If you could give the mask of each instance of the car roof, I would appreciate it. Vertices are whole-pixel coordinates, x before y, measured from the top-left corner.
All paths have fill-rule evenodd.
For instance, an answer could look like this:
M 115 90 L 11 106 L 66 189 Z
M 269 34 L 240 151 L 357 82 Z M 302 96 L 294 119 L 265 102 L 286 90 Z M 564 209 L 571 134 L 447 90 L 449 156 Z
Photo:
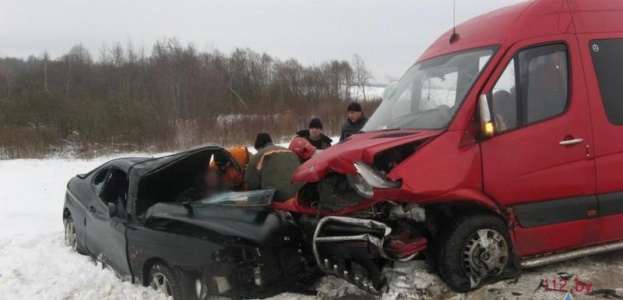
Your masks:
M 110 160 L 112 161 L 107 162 L 106 166 L 113 166 L 121 169 L 127 172 L 130 168 L 132 166 L 138 163 L 140 163 L 144 161 L 152 159 L 154 157 L 123 157 L 125 158 L 121 158 Z
M 454 31 L 451 29 L 438 38 L 419 58 L 417 62 L 434 57 L 454 52 L 481 47 L 497 45 L 511 45 L 520 40 L 556 34 L 598 32 L 623 32 L 623 0 L 535 0 L 504 7 L 478 16 L 456 26 L 456 32 L 459 36 L 454 42 L 450 43 L 450 39 Z
M 142 176 L 146 174 L 159 168 L 179 160 L 187 156 L 195 153 L 204 151 L 223 150 L 221 146 L 215 143 L 207 143 L 202 145 L 191 148 L 187 150 L 181 151 L 177 153 L 165 156 L 146 159 L 147 160 L 139 160 L 134 164 L 130 166 L 134 174 Z

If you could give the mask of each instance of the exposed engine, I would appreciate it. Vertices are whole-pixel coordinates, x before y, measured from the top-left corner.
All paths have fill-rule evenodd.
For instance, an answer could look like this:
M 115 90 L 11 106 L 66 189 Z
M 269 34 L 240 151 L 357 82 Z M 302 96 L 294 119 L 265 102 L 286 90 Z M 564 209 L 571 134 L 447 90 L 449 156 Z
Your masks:
M 427 248 L 426 212 L 423 208 L 415 204 L 399 204 L 388 201 L 378 202 L 371 202 L 369 207 L 357 211 L 346 216 L 332 216 L 320 217 L 321 210 L 339 211 L 345 208 L 357 205 L 373 197 L 373 188 L 399 188 L 401 181 L 390 181 L 386 176 L 393 168 L 413 154 L 424 141 L 419 141 L 398 146 L 376 154 L 371 165 L 360 162 L 353 163 L 358 173 L 349 175 L 331 173 L 319 182 L 309 183 L 300 190 L 298 199 L 300 203 L 319 210 L 316 218 L 301 218 L 302 223 L 308 222 L 307 234 L 311 238 L 314 258 L 318 266 L 323 272 L 342 278 L 371 293 L 378 294 L 386 281 L 382 274 L 382 269 L 388 262 L 412 260 Z
M 376 219 L 369 219 L 331 216 L 320 219 L 313 234 L 312 244 L 314 256 L 318 265 L 323 272 L 342 278 L 371 293 L 378 293 L 385 283 L 385 279 L 382 275 L 382 269 L 388 261 L 404 261 L 413 259 L 425 249 L 427 245 L 423 223 L 425 219 L 424 209 L 416 205 L 400 205 L 385 203 L 378 210 Z
M 415 152 L 418 147 L 421 146 L 424 141 L 416 141 L 418 142 L 410 143 L 406 144 L 383 151 L 376 154 L 374 160 L 372 167 L 376 169 L 385 174 L 389 173 L 393 168 Z
M 307 203 L 310 207 L 326 209 L 335 211 L 361 203 L 364 199 L 350 185 L 346 176 L 337 173 L 333 173 L 323 180 L 317 183 L 308 184 L 302 188 L 299 194 L 299 200 Z

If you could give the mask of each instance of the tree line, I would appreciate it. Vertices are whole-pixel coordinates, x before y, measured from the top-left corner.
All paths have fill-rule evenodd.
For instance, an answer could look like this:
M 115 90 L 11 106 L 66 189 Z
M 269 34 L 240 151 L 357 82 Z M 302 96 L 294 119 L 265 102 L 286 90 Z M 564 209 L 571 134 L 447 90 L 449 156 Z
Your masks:
M 354 56 L 353 63 L 345 60 L 330 60 L 319 65 L 305 66 L 294 59 L 283 60 L 247 49 L 236 49 L 228 54 L 218 50 L 200 51 L 191 45 L 182 46 L 175 38 L 156 42 L 149 52 L 142 48 L 138 49 L 131 44 L 103 47 L 96 58 L 80 44 L 74 46 L 65 54 L 52 60 L 47 54 L 31 56 L 26 59 L 0 58 L 0 158 L 35 157 L 66 149 L 80 153 L 96 154 L 105 150 L 132 151 L 141 150 L 164 151 L 177 149 L 211 141 L 226 145 L 250 143 L 259 130 L 273 133 L 277 138 L 287 136 L 304 127 L 312 116 L 321 117 L 329 134 L 336 134 L 344 120 L 346 103 L 354 98 L 352 86 L 365 86 L 372 77 L 360 56 Z M 364 108 L 371 113 L 380 101 L 363 101 Z

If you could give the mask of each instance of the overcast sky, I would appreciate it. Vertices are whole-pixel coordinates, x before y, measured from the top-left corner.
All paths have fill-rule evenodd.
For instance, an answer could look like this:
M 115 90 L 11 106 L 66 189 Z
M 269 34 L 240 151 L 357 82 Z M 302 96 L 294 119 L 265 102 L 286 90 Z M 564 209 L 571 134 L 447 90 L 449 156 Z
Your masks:
M 135 46 L 144 46 L 150 53 L 154 40 L 175 37 L 183 44 L 191 43 L 201 50 L 216 48 L 228 52 L 237 47 L 246 47 L 282 59 L 295 58 L 304 64 L 317 64 L 330 59 L 351 59 L 354 54 L 362 56 L 375 77 L 375 82 L 386 82 L 388 76 L 399 77 L 438 36 L 452 27 L 452 0 L 221 0 L 217 1 L 147 0 L 103 0 L 97 1 L 75 0 L 0 0 L 0 56 L 26 57 L 32 54 L 39 56 L 46 50 L 54 58 L 67 52 L 73 44 L 81 43 L 90 50 L 93 57 L 97 58 L 103 45 L 132 41 Z M 457 23 L 494 9 L 523 1 L 519 0 L 457 0 Z

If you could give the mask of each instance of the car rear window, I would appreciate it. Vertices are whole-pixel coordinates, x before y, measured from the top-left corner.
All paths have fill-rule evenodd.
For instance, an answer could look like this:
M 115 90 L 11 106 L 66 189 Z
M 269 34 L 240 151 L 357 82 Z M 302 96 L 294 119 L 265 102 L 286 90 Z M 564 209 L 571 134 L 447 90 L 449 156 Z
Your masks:
M 608 120 L 615 125 L 623 125 L 623 39 L 612 39 L 608 40 L 594 40 L 590 42 L 590 48 L 592 55 L 593 62 L 598 82 L 604 107 Z

